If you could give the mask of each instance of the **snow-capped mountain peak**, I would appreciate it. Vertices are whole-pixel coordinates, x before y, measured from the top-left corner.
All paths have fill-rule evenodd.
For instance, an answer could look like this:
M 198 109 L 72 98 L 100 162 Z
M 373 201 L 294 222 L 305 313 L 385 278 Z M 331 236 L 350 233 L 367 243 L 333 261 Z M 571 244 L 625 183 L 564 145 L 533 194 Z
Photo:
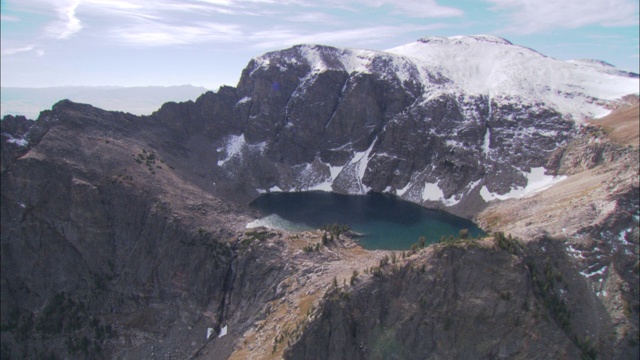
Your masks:
M 492 99 L 513 98 L 527 104 L 543 104 L 576 121 L 607 115 L 615 105 L 615 101 L 625 95 L 638 93 L 638 75 L 620 70 L 604 62 L 579 60 L 563 61 L 546 56 L 534 50 L 513 44 L 508 40 L 492 35 L 475 35 L 471 36 L 436 37 L 424 37 L 412 43 L 381 51 L 340 48 L 318 45 L 299 45 L 286 50 L 268 53 L 255 59 L 253 70 L 277 66 L 282 72 L 305 63 L 310 69 L 303 82 L 314 81 L 318 74 L 327 71 L 341 71 L 351 74 L 355 73 L 376 74 L 387 79 L 396 79 L 402 84 L 417 84 L 421 89 L 425 99 L 447 94 L 469 96 L 485 96 Z
M 418 42 L 427 43 L 439 43 L 444 44 L 459 43 L 457 44 L 463 43 L 478 42 L 509 45 L 513 44 L 509 41 L 501 37 L 490 35 L 479 35 L 465 36 L 459 35 L 461 36 L 445 37 L 431 37 L 427 36 L 419 39 Z
M 459 36 L 445 38 L 423 38 L 415 42 L 387 50 L 388 53 L 409 57 L 419 68 L 436 69 L 454 85 L 446 91 L 495 97 L 517 97 L 528 103 L 543 103 L 572 118 L 579 121 L 587 118 L 604 116 L 610 112 L 606 101 L 614 100 L 631 93 L 638 93 L 638 80 L 636 76 L 599 63 L 589 62 L 566 62 L 545 56 L 531 49 L 515 45 L 504 39 L 489 35 Z

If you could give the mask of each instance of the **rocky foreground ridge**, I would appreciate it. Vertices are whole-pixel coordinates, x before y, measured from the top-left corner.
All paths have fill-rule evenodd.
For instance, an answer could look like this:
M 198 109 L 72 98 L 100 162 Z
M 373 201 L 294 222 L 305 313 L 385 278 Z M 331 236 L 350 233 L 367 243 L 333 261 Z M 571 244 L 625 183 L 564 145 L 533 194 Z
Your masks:
M 34 121 L 8 115 L 1 121 L 2 358 L 48 357 L 55 358 L 318 358 L 636 358 L 638 354 L 638 143 L 620 142 L 615 127 L 637 121 L 637 111 L 602 128 L 584 122 L 586 118 L 619 108 L 611 115 L 627 113 L 638 96 L 621 97 L 637 91 L 638 76 L 588 62 L 564 63 L 494 37 L 428 38 L 384 53 L 303 45 L 258 57 L 249 63 L 237 86 L 206 93 L 194 102 L 168 103 L 151 116 L 140 117 L 62 100 Z M 405 252 L 364 251 L 345 236 L 323 245 L 322 231 L 298 234 L 262 229 L 247 231 L 243 226 L 257 216 L 245 205 L 262 192 L 313 189 L 358 194 L 373 191 L 392 193 L 425 206 L 441 208 L 476 219 L 486 230 L 514 234 L 520 241 L 498 235 L 484 240 L 466 239 Z M 547 190 L 535 192 L 532 175 L 541 169 L 545 179 L 562 180 Z

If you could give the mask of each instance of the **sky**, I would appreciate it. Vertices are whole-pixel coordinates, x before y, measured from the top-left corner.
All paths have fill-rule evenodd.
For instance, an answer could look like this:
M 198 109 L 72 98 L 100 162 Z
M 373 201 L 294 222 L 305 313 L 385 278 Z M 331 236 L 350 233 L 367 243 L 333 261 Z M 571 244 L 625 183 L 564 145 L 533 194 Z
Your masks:
M 600 59 L 625 70 L 639 72 L 639 17 L 637 0 L 460 0 L 454 1 L 434 0 L 177 0 L 0 0 L 1 18 L 1 83 L 2 87 L 105 86 L 165 86 L 191 84 L 214 90 L 223 85 L 236 86 L 243 69 L 252 58 L 267 52 L 305 43 L 382 50 L 413 42 L 424 36 L 445 36 L 488 34 L 500 36 L 516 44 L 528 47 L 560 60 L 581 59 Z

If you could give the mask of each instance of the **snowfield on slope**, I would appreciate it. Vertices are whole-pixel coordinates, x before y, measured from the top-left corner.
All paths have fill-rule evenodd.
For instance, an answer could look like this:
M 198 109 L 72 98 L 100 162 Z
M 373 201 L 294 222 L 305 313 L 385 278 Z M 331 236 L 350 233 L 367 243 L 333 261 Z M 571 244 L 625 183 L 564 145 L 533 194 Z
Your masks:
M 515 199 L 532 196 L 539 192 L 543 191 L 561 181 L 565 180 L 568 176 L 559 176 L 545 175 L 546 170 L 544 167 L 532 168 L 530 172 L 523 172 L 523 174 L 527 179 L 527 185 L 524 187 L 518 187 L 514 188 L 509 192 L 503 195 L 492 193 L 484 186 L 480 189 L 480 194 L 483 199 L 488 202 L 498 199 L 499 200 Z
M 614 68 L 595 61 L 561 61 L 541 54 L 531 49 L 515 45 L 503 39 L 492 36 L 483 35 L 479 36 L 458 36 L 446 38 L 428 37 L 413 43 L 389 49 L 388 52 L 412 59 L 419 68 L 431 69 L 436 68 L 455 85 L 457 91 L 469 94 L 487 95 L 493 98 L 516 96 L 532 103 L 543 102 L 563 114 L 570 115 L 574 120 L 581 121 L 594 117 L 598 118 L 609 114 L 611 110 L 604 105 L 601 100 L 615 100 L 629 94 L 637 94 L 639 87 L 638 77 L 624 76 L 624 72 L 613 72 Z

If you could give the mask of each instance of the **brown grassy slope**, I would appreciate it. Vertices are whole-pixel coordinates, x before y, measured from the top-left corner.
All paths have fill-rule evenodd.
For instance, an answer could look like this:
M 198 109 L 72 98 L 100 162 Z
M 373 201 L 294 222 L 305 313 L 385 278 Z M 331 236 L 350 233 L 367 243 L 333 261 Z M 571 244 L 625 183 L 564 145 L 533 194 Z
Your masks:
M 615 211 L 617 199 L 631 188 L 638 186 L 638 148 L 640 141 L 639 130 L 640 126 L 639 103 L 637 97 L 629 97 L 625 99 L 631 106 L 615 110 L 610 115 L 588 122 L 604 129 L 604 136 L 597 138 L 578 139 L 567 145 L 568 151 L 563 154 L 565 165 L 564 170 L 571 170 L 567 179 L 542 192 L 529 197 L 492 203 L 476 217 L 476 221 L 487 231 L 503 231 L 525 240 L 535 238 L 544 233 L 557 237 L 571 236 L 587 226 L 601 222 Z M 602 145 L 610 141 L 617 145 L 610 147 Z M 597 161 L 593 161 L 592 157 L 602 157 Z M 571 163 L 577 166 L 573 170 Z M 627 145 L 633 148 L 626 149 Z
M 626 145 L 639 146 L 640 142 L 640 104 L 636 104 L 628 108 L 614 111 L 609 115 L 601 119 L 595 120 L 591 120 L 590 123 L 602 126 L 612 141 L 622 145 Z

